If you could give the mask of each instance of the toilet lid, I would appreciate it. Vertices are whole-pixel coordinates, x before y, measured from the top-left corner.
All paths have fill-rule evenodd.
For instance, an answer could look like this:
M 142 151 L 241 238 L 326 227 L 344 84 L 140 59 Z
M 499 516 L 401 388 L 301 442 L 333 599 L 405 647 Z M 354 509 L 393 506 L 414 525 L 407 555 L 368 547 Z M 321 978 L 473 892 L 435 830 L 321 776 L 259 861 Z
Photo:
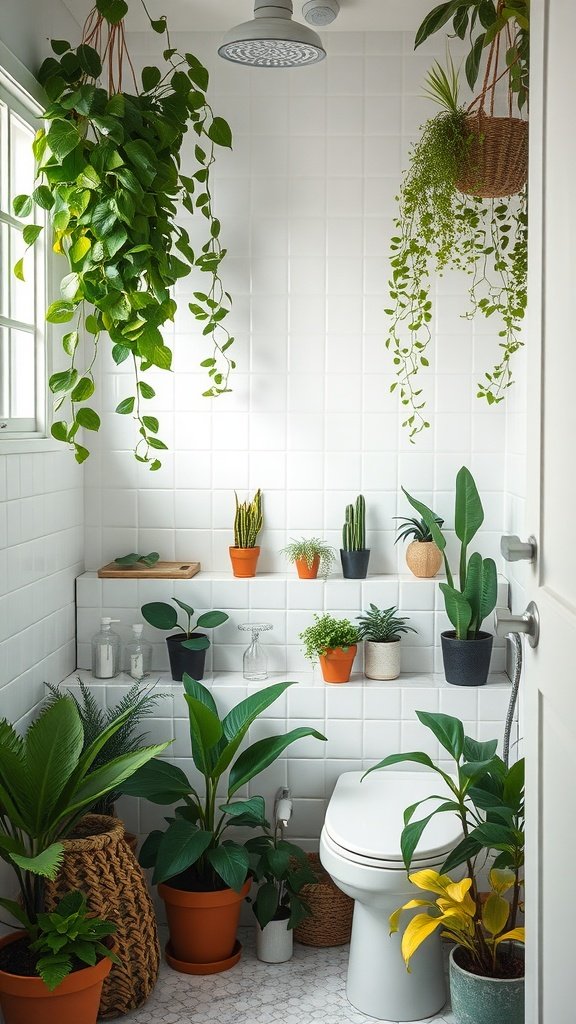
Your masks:
M 348 851 L 356 858 L 360 856 L 371 860 L 402 863 L 400 837 L 404 825 L 403 814 L 407 807 L 434 794 L 449 798 L 451 794 L 441 777 L 431 772 L 391 771 L 384 770 L 374 772 L 362 781 L 363 772 L 344 773 L 339 778 L 326 813 L 325 828 L 331 839 L 344 851 Z M 425 829 L 413 858 L 413 867 L 417 869 L 420 861 L 428 863 L 436 857 L 440 860 L 463 838 L 459 821 L 454 813 L 448 812 L 435 816 Z M 438 803 L 431 800 L 415 812 L 413 820 L 418 820 L 430 813 Z

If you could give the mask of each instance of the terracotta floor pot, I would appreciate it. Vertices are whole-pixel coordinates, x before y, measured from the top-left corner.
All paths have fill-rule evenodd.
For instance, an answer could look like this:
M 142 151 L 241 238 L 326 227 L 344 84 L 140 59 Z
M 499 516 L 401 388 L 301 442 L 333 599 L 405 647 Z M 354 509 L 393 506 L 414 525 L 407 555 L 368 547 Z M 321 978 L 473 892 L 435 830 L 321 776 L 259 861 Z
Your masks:
M 295 559 L 295 563 L 299 578 L 304 579 L 315 579 L 317 578 L 320 561 L 320 557 L 315 555 L 311 566 L 309 566 L 305 558 Z
M 324 680 L 327 683 L 345 683 L 349 681 L 353 664 L 357 651 L 357 645 L 353 644 L 345 650 L 342 648 L 328 649 L 324 655 L 320 655 L 320 663 Z
M 251 887 L 251 880 L 247 880 L 240 892 L 228 889 L 211 892 L 193 892 L 177 889 L 165 883 L 158 885 L 158 891 L 165 904 L 170 934 L 170 945 L 174 958 L 178 961 L 199 965 L 206 964 L 206 973 L 213 973 L 212 966 L 217 963 L 226 963 L 233 954 L 240 915 L 241 906 Z M 230 964 L 219 969 L 225 970 Z
M 0 970 L 0 1006 L 5 1024 L 96 1024 L 103 983 L 112 968 L 112 962 L 105 957 L 93 967 L 88 967 L 70 974 L 54 991 L 50 992 L 44 982 L 39 977 L 23 977 Z M 25 932 L 17 932 L 0 939 L 0 949 L 24 936 Z
M 85 893 L 90 911 L 116 925 L 116 931 L 111 938 L 111 947 L 121 962 L 113 967 L 103 986 L 100 1010 L 100 1016 L 111 1018 L 127 1013 L 143 1004 L 154 989 L 159 971 L 160 954 L 155 913 L 142 870 L 124 838 L 124 826 L 118 819 L 102 815 L 85 815 L 77 829 L 78 835 L 64 841 L 64 862 L 54 882 L 46 881 L 45 896 L 47 910 L 52 910 L 65 893 L 74 888 Z M 85 1024 L 79 1017 L 74 1024 Z
M 443 560 L 442 555 L 439 549 L 433 541 L 426 542 L 418 541 L 412 541 L 409 545 L 406 551 L 406 562 L 409 568 L 414 575 L 419 578 L 432 578 L 436 575 L 440 568 Z
M 255 576 L 260 550 L 259 546 L 252 548 L 239 548 L 231 546 L 229 550 L 232 566 L 234 576 L 238 578 L 250 578 Z

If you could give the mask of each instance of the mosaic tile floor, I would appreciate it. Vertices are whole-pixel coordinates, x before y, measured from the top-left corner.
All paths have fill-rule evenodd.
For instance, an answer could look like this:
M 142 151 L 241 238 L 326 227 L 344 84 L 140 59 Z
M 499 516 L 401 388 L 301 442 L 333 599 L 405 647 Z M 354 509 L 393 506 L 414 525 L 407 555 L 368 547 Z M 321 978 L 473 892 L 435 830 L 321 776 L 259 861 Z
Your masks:
M 345 990 L 348 946 L 325 949 L 313 949 L 296 943 L 293 961 L 282 965 L 265 965 L 257 960 L 254 950 L 254 931 L 245 927 L 239 935 L 245 949 L 240 963 L 228 972 L 210 977 L 192 977 L 173 972 L 163 964 L 157 988 L 145 1006 L 123 1019 L 133 1024 L 374 1024 L 374 1019 L 355 1010 L 346 999 Z M 423 1024 L 453 1024 L 454 1019 L 447 1006 L 441 1014 L 427 1019 Z

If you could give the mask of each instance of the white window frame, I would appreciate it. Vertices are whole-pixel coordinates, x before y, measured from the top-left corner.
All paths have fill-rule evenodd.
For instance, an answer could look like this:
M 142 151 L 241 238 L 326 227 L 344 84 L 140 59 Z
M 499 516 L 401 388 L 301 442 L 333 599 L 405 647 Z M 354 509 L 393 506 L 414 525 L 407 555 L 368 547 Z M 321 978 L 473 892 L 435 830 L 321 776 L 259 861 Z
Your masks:
M 58 445 L 50 435 L 51 417 L 48 400 L 48 389 L 47 382 L 50 370 L 50 327 L 45 323 L 44 316 L 49 290 L 57 280 L 53 260 L 48 258 L 43 232 L 36 244 L 37 249 L 35 309 L 35 403 L 36 411 L 35 420 L 30 423 L 31 429 L 26 429 L 27 424 L 18 424 L 25 429 L 10 429 L 10 420 L 0 419 L 0 454 L 24 453 L 58 449 Z M 0 98 L 7 99 L 12 109 L 23 116 L 25 120 L 32 116 L 39 119 L 46 101 L 42 89 L 32 74 L 11 52 L 0 40 Z M 22 325 L 16 321 L 0 316 L 0 326 L 19 329 Z M 1 215 L 2 222 L 20 227 L 20 221 L 3 211 Z M 2 266 L 1 273 L 12 273 L 13 267 Z

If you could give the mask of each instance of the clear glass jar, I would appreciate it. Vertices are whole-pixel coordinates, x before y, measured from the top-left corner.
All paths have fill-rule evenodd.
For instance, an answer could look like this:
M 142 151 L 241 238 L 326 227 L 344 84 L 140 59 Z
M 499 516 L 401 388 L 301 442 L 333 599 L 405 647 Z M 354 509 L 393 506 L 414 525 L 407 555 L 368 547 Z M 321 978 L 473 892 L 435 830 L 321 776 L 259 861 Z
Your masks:
M 238 628 L 243 631 L 250 631 L 252 635 L 250 644 L 244 653 L 243 658 L 243 677 L 248 680 L 253 681 L 262 681 L 266 680 L 268 676 L 267 663 L 267 656 L 264 648 L 259 642 L 260 634 L 273 628 L 271 623 L 242 623 Z
M 151 669 L 152 653 L 152 644 L 143 637 L 143 624 L 133 624 L 132 629 L 132 639 L 126 644 L 125 665 L 126 671 L 135 681 L 139 681 L 149 675 Z
M 101 620 L 101 629 L 92 637 L 92 673 L 94 678 L 101 679 L 114 678 L 120 671 L 121 640 L 119 635 L 111 629 L 111 623 L 120 621 L 104 616 Z

